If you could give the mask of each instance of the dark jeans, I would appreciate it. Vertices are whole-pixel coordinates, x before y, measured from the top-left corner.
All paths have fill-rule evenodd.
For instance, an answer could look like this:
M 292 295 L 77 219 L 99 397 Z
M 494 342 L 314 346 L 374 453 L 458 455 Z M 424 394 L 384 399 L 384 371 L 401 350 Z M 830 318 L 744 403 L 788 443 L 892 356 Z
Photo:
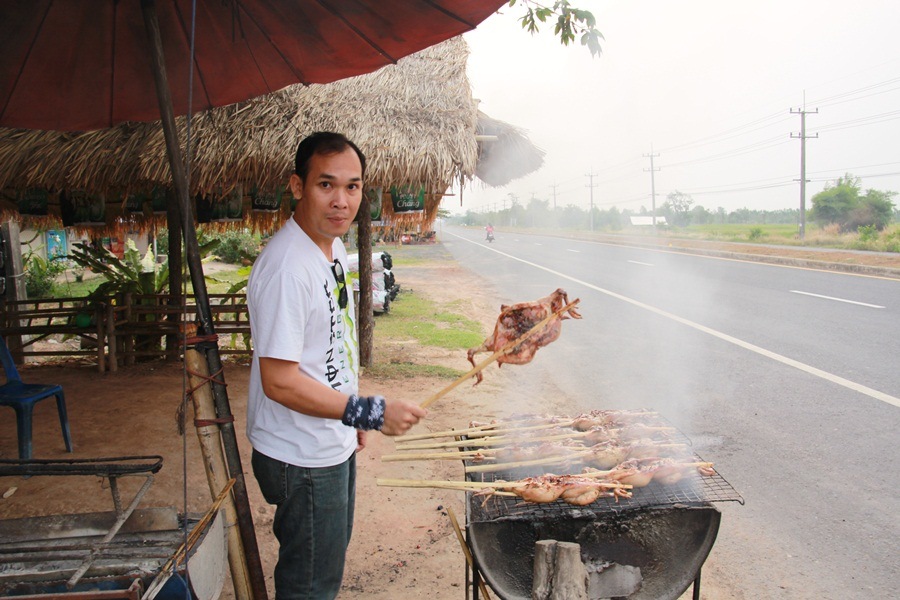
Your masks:
M 325 468 L 304 468 L 287 464 L 252 450 L 252 468 L 265 500 L 276 507 L 273 531 L 279 543 L 279 557 L 274 573 L 276 600 L 334 600 L 340 589 L 344 567 L 346 550 L 350 540 L 354 515 L 356 470 L 355 454 L 342 464 Z

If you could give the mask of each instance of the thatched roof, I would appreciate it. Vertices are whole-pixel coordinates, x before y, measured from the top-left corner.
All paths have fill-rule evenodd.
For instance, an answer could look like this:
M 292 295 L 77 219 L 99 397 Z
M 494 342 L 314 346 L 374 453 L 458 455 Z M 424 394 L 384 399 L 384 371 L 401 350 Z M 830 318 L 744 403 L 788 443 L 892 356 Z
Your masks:
M 480 150 L 475 173 L 480 180 L 491 186 L 503 186 L 534 171 L 543 165 L 544 151 L 537 147 L 528 139 L 523 130 L 502 121 L 493 119 L 479 110 L 478 115 L 477 133 L 484 139 L 479 145 Z
M 478 117 L 465 71 L 468 49 L 462 38 L 456 38 L 405 58 L 374 73 L 325 85 L 293 86 L 264 97 L 195 115 L 191 122 L 191 194 L 220 198 L 233 189 L 242 189 L 245 201 L 252 187 L 273 192 L 288 179 L 297 142 L 308 133 L 319 130 L 341 131 L 354 140 L 368 157 L 367 183 L 388 190 L 391 186 L 424 185 L 426 192 L 426 213 L 417 217 L 430 224 L 442 194 L 453 181 L 469 180 L 475 175 L 478 150 L 475 135 Z M 106 130 L 73 134 L 27 130 L 0 129 L 0 209 L 9 217 L 16 212 L 15 200 L 23 189 L 40 188 L 50 191 L 48 220 L 59 216 L 59 192 L 80 191 L 105 197 L 107 226 L 114 227 L 123 222 L 125 198 L 130 194 L 151 192 L 155 187 L 168 185 L 170 178 L 161 124 L 126 124 Z M 279 220 L 288 213 L 286 207 L 281 213 L 265 216 L 260 222 Z M 185 118 L 177 119 L 182 142 L 187 139 Z M 389 194 L 385 194 L 385 214 L 390 214 Z

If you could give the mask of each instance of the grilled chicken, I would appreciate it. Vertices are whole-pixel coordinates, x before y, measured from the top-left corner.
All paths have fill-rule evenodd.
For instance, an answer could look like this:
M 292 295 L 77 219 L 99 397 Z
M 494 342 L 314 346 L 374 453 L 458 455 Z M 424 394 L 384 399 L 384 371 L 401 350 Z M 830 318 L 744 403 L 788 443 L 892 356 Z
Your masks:
M 478 347 L 469 349 L 467 356 L 470 363 L 475 367 L 474 356 L 481 352 L 496 352 L 522 336 L 543 320 L 569 304 L 566 292 L 562 289 L 558 289 L 550 295 L 537 301 L 519 303 L 511 305 L 501 305 L 501 313 L 498 319 L 493 333 Z M 538 348 L 545 346 L 558 339 L 561 331 L 561 321 L 570 318 L 580 319 L 581 315 L 573 308 L 554 317 L 542 329 L 512 348 L 497 359 L 498 364 L 508 363 L 513 364 L 527 364 L 532 360 Z M 480 370 L 476 375 L 476 385 L 483 380 Z

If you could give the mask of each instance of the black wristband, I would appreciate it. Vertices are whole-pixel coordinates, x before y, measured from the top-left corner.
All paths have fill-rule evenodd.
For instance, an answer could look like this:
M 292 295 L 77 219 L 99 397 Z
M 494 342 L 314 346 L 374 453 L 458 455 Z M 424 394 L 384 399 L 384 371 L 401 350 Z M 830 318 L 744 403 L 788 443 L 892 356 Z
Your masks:
M 363 430 L 370 430 L 374 429 L 379 430 L 383 427 L 384 421 L 385 400 L 382 396 L 360 397 L 354 394 L 349 397 L 342 419 L 342 423 L 353 428 Z

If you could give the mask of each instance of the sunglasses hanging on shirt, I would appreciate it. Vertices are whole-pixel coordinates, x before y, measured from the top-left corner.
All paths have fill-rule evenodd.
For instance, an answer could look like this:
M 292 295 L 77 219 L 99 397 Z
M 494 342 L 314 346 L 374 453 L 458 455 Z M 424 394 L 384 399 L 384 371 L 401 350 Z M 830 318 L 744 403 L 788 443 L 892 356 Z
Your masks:
M 331 268 L 339 289 L 338 302 L 339 306 L 342 310 L 346 308 L 348 303 L 348 292 L 343 268 L 338 259 L 335 259 Z

